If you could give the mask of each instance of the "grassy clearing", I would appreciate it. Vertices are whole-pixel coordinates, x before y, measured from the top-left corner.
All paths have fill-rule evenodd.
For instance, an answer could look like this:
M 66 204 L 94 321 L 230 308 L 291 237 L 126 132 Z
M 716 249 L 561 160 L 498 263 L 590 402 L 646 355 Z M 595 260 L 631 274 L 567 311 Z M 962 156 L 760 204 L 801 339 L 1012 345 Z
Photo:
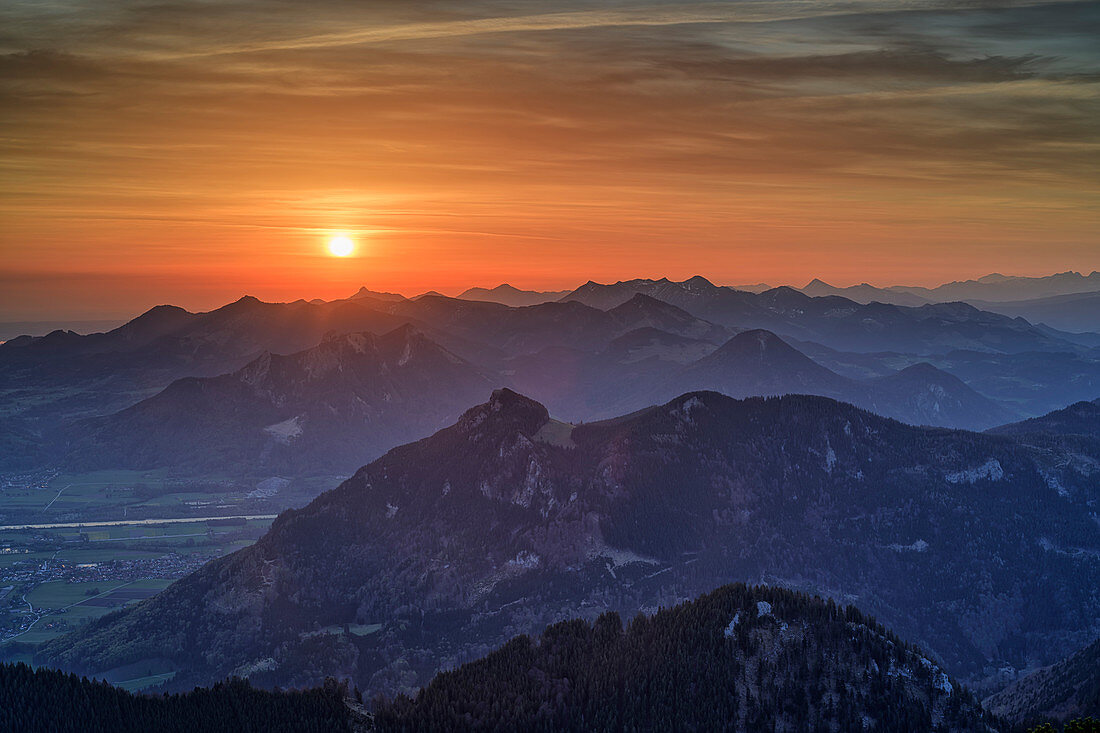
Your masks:
M 178 670 L 168 660 L 160 658 L 151 658 L 109 670 L 102 675 L 113 684 L 131 691 L 135 691 L 159 684 L 175 676 Z
M 534 438 L 537 440 L 555 446 L 569 448 L 576 447 L 571 437 L 574 425 L 556 420 L 549 420 L 539 431 Z

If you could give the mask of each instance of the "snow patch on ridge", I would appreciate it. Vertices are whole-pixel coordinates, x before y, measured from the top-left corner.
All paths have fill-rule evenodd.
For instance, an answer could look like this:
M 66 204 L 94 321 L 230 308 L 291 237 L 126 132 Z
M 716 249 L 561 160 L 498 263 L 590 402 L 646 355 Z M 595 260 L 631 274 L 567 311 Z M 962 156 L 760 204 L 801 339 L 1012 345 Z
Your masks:
M 944 479 L 952 484 L 964 483 L 973 484 L 980 480 L 987 479 L 993 481 L 998 481 L 1004 478 L 1005 474 L 1001 464 L 996 459 L 990 458 L 980 466 L 961 471 L 945 474 Z
M 402 354 L 398 361 L 398 366 L 405 366 L 412 360 L 412 349 L 411 342 L 406 341 Z
M 686 415 L 690 415 L 693 409 L 700 407 L 705 407 L 704 403 L 695 395 L 684 402 L 682 407 L 683 411 Z
M 527 569 L 534 569 L 539 566 L 541 559 L 538 554 L 526 550 L 522 550 L 517 553 L 514 559 L 508 561 L 509 566 L 510 565 Z
M 911 551 L 920 553 L 927 551 L 929 544 L 922 539 L 918 539 L 909 545 L 893 544 L 887 545 L 888 548 L 897 552 Z
M 271 425 L 264 427 L 263 431 L 271 436 L 278 442 L 287 445 L 295 438 L 299 437 L 303 433 L 303 429 L 301 425 L 301 416 L 296 416 L 287 420 Z
M 1062 497 L 1069 497 L 1070 493 L 1061 483 L 1057 475 L 1056 475 L 1041 468 L 1038 470 L 1049 488 L 1053 489 Z

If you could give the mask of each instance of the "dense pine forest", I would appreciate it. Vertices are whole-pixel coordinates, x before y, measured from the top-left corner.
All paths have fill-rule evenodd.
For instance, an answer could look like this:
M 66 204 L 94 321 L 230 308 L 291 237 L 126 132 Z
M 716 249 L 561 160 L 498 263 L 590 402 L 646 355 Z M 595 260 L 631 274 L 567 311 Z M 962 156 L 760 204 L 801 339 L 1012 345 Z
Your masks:
M 617 613 L 607 612 L 594 621 L 572 620 L 549 626 L 538 639 L 522 635 L 480 660 L 440 674 L 415 696 L 374 699 L 372 715 L 343 684 L 329 678 L 322 687 L 299 691 L 264 691 L 239 678 L 180 694 L 138 695 L 85 677 L 18 664 L 0 664 L 0 730 L 33 733 L 161 732 L 332 732 L 363 733 L 453 731 L 806 731 L 838 733 L 857 730 L 951 733 L 1100 733 L 1100 722 L 1091 717 L 1031 726 L 1012 725 L 983 709 L 976 699 L 923 653 L 853 607 L 778 588 L 736 584 L 651 616 L 639 615 L 624 626 Z
M 650 617 L 639 615 L 624 628 L 619 616 L 609 612 L 592 624 L 578 620 L 552 625 L 536 640 L 523 635 L 481 660 L 441 674 L 414 698 L 403 696 L 377 705 L 375 722 L 379 731 L 493 730 L 584 731 L 846 731 L 872 729 L 886 731 L 993 731 L 1005 728 L 982 710 L 977 701 L 931 661 L 856 609 L 785 590 L 736 584 Z
M 177 733 L 280 733 L 334 733 L 351 730 L 350 713 L 344 702 L 348 689 L 330 680 L 322 687 L 300 692 L 270 692 L 254 688 L 246 680 L 234 679 L 187 693 L 159 696 L 135 695 L 107 684 L 52 670 L 36 669 L 21 664 L 0 664 L 0 731 L 21 731 L 27 733 Z

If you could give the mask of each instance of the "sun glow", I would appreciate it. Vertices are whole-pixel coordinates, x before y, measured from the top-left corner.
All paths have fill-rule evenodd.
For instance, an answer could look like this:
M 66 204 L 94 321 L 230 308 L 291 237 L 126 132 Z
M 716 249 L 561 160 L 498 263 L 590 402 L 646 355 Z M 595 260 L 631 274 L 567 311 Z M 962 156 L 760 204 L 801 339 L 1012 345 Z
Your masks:
M 349 237 L 342 235 L 331 237 L 328 243 L 328 250 L 333 256 L 340 257 L 348 257 L 354 250 L 354 243 Z

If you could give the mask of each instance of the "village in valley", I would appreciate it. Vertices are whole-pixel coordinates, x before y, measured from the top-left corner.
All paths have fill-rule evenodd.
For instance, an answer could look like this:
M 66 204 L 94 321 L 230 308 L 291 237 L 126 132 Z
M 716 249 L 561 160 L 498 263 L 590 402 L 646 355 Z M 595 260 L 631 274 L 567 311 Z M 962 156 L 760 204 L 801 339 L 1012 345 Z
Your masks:
M 301 501 L 288 480 L 276 478 L 255 482 L 209 479 L 177 481 L 160 472 L 100 472 L 68 476 L 56 469 L 0 475 L 0 490 L 4 507 L 0 522 L 0 661 L 30 661 L 37 647 L 111 611 L 150 597 L 215 558 L 257 541 L 282 507 Z M 162 682 L 171 672 L 155 672 L 119 682 L 133 690 Z

